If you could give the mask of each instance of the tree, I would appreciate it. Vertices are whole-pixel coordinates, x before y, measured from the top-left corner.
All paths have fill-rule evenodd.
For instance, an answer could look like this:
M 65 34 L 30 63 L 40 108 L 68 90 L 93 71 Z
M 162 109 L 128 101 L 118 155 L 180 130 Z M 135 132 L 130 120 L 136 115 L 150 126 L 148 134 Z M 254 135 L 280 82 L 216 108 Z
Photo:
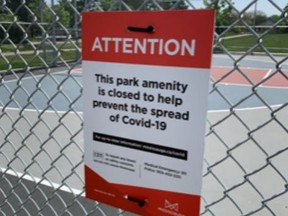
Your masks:
M 284 7 L 283 11 L 284 11 L 281 16 L 281 17 L 283 20 L 282 26 L 283 25 L 287 27 L 280 30 L 282 34 L 283 33 L 288 33 L 288 26 L 287 28 L 288 24 L 288 21 L 286 17 L 285 18 L 285 13 L 288 13 L 288 4 Z
M 69 17 L 69 23 L 67 27 L 74 27 L 79 25 L 80 23 L 80 13 L 85 9 L 85 5 L 86 1 L 84 0 L 58 0 L 59 9 L 58 7 L 57 11 L 60 13 L 58 14 L 57 14 L 63 21 L 63 19 L 66 15 L 67 20 Z M 66 21 L 64 22 L 66 23 Z M 66 24 L 64 25 L 66 26 Z M 62 13 L 64 14 L 61 14 Z
M 184 0 L 157 0 L 156 3 L 158 3 L 159 6 L 165 10 L 173 8 L 174 9 L 187 9 L 188 7 Z M 142 5 L 144 1 L 142 0 L 123 0 L 124 3 L 129 6 L 132 10 L 136 10 Z M 105 10 L 109 10 L 111 6 L 117 2 L 117 0 L 100 0 L 100 4 L 104 11 Z M 148 1 L 143 9 L 144 10 L 156 10 L 158 9 L 156 5 L 151 1 L 151 2 Z
M 116 0 L 100 0 L 100 6 L 104 11 L 108 11 L 110 9 L 111 5 L 115 4 L 116 2 Z
M 287 4 L 284 8 L 283 11 L 284 9 L 284 13 L 288 12 L 288 2 Z
M 159 1 L 160 6 L 165 10 L 173 8 L 174 9 L 187 9 L 188 7 L 188 5 L 184 2 L 186 1 L 180 0 L 182 1 L 172 0 L 161 0 L 163 1 Z
M 232 14 L 232 9 L 231 5 L 233 5 L 233 4 L 232 0 L 204 0 L 204 3 L 207 8 L 210 8 L 215 9 L 216 13 L 216 29 L 217 33 L 221 33 L 222 32 L 224 28 L 222 27 L 228 26 L 232 23 L 233 19 L 232 18 L 233 12 Z
M 6 7 L 9 8 L 14 15 L 15 16 L 17 16 L 18 20 L 27 22 L 31 21 L 33 17 L 32 13 L 37 9 L 39 0 L 25 0 L 27 1 L 19 0 L 6 0 Z M 0 1 L 2 1 L 1 3 L 4 1 L 2 0 Z
M 20 0 L 6 0 L 5 3 L 6 3 L 6 7 L 0 12 L 1 19 L 8 22 L 11 21 L 11 16 L 16 17 L 17 17 L 18 21 L 21 21 L 25 23 L 19 24 L 13 24 L 7 25 L 7 30 L 9 34 L 9 38 L 15 43 L 19 43 L 24 37 L 26 31 L 29 24 L 33 18 L 33 14 L 32 12 L 35 8 L 32 6 L 35 5 L 38 0 L 28 0 L 24 1 Z M 2 0 L 1 1 L 1 5 L 4 5 L 4 1 Z M 31 31 L 32 27 L 30 27 Z
M 255 21 L 254 19 L 254 24 L 256 25 L 260 25 L 268 20 L 268 18 L 266 14 L 264 12 L 260 11 L 256 11 L 256 17 L 254 17 Z
M 57 22 L 62 24 L 64 26 L 68 28 L 70 25 L 70 16 L 69 12 L 59 5 L 57 4 L 50 8 L 46 7 L 41 10 L 42 14 L 42 18 L 41 18 L 44 23 L 51 24 L 53 21 L 54 16 L 56 16 L 58 17 L 58 21 Z M 51 11 L 51 10 L 55 12 L 56 15 L 54 15 Z

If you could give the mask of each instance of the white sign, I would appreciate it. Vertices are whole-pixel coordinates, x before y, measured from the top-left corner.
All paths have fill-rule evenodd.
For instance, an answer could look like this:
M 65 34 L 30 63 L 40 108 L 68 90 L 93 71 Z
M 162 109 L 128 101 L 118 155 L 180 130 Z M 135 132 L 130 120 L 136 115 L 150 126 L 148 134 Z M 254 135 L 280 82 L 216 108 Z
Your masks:
M 83 36 L 84 108 L 85 164 L 86 191 L 87 197 L 144 215 L 191 215 L 191 211 L 199 214 L 205 126 L 207 107 L 207 99 L 210 71 L 214 13 L 210 10 L 197 11 L 161 12 L 108 13 L 106 21 L 104 13 L 88 13 L 83 16 Z M 192 34 L 186 33 L 166 35 L 167 29 L 171 32 L 180 30 L 169 25 L 169 20 L 184 15 L 181 22 L 192 16 L 205 16 L 204 20 L 208 20 L 209 25 L 205 27 L 205 37 L 201 37 L 201 28 L 195 34 L 192 21 Z M 131 25 L 129 19 L 136 19 L 134 26 L 141 26 L 143 21 L 138 24 L 137 20 L 142 20 L 143 15 L 150 18 L 145 20 L 146 26 L 151 25 L 155 26 L 155 32 L 138 32 L 120 31 L 119 35 L 113 32 L 114 26 L 110 26 L 110 20 L 122 19 L 117 23 L 117 27 Z M 85 31 L 85 27 L 91 19 L 95 19 L 96 31 Z M 187 59 L 199 59 L 196 61 L 186 63 Z M 105 20 L 105 25 L 98 23 L 101 18 Z M 209 50 L 202 51 L 209 43 Z M 163 19 L 166 25 L 161 29 Z M 154 20 L 160 22 L 158 27 Z

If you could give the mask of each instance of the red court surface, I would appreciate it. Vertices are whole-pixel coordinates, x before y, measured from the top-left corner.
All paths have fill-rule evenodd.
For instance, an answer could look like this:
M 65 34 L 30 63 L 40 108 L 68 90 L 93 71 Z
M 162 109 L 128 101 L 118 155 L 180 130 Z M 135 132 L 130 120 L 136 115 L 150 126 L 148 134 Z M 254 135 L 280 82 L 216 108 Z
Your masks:
M 254 86 L 260 83 L 260 86 L 264 87 L 283 88 L 288 88 L 288 71 L 281 70 L 281 72 L 270 69 L 244 68 L 234 69 L 236 68 L 222 67 L 212 67 L 211 72 L 211 76 L 215 82 L 218 82 L 224 84 L 245 85 Z

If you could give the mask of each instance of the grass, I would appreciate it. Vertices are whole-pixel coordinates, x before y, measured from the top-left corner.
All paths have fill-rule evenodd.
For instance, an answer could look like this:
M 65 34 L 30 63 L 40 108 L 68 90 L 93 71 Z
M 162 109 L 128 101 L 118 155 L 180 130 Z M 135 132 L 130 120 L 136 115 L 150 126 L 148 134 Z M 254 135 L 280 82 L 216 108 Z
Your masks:
M 235 38 L 225 39 L 221 42 L 227 50 L 232 51 L 242 51 L 246 52 L 250 49 L 253 48 L 252 52 L 263 52 L 264 50 L 262 46 L 260 45 L 263 45 L 269 52 L 276 53 L 288 53 L 288 34 L 278 34 L 274 33 L 276 34 L 268 34 L 264 36 L 265 37 L 259 39 L 252 35 Z
M 55 52 L 52 45 L 48 42 L 44 43 L 40 43 L 39 41 L 33 41 L 34 46 L 28 43 L 16 45 L 5 43 L 0 44 L 0 48 L 4 57 L 0 56 L 0 73 L 9 70 L 9 68 L 16 69 L 26 68 L 27 66 L 32 67 L 49 65 L 56 61 L 57 63 L 63 59 L 65 61 L 76 61 L 79 57 L 76 55 L 77 47 L 81 47 L 81 44 L 77 45 L 71 41 L 65 42 L 60 41 L 55 44 L 60 53 Z M 40 54 L 36 54 L 35 50 L 38 50 Z M 14 54 L 20 51 L 20 54 L 16 55 Z M 56 57 L 59 53 L 60 55 L 58 58 Z
M 0 73 L 9 70 L 10 65 L 11 66 L 13 70 L 18 69 L 27 68 L 27 66 L 31 67 L 42 66 L 48 65 L 53 63 L 53 61 L 59 62 L 63 59 L 65 61 L 75 61 L 77 60 L 77 56 L 76 51 L 72 50 L 67 51 L 63 51 L 59 52 L 60 55 L 57 59 L 57 53 L 55 53 L 55 57 L 53 54 L 50 49 L 50 51 L 45 53 L 41 52 L 41 53 L 37 55 L 33 54 L 21 54 L 21 56 L 17 55 L 10 55 L 6 57 L 7 61 L 2 58 L 0 58 Z M 6 62 L 8 61 L 9 63 Z
M 34 51 L 34 47 L 31 44 L 27 43 L 23 44 L 15 45 L 16 47 L 15 48 L 12 44 L 8 44 L 7 43 L 3 44 L 0 44 L 0 48 L 4 53 L 7 52 L 15 52 L 15 50 L 24 51 Z M 75 49 L 75 45 L 70 41 L 66 42 L 58 42 L 56 43 L 56 47 L 59 49 Z M 33 42 L 36 49 L 40 49 L 44 46 L 50 46 L 52 45 L 48 43 L 44 44 L 39 42 Z M 82 47 L 79 45 L 77 45 L 77 47 Z

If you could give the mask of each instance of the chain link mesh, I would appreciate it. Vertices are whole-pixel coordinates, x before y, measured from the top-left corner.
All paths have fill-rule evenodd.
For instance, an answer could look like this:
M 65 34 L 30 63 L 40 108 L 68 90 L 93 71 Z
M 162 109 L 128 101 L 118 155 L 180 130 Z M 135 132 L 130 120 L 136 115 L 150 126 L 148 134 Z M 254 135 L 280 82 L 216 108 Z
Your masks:
M 127 216 L 132 214 L 84 198 L 83 157 L 83 137 L 81 61 L 81 11 L 196 9 L 207 7 L 217 9 L 217 24 L 215 33 L 214 56 L 217 60 L 212 64 L 222 72 L 212 73 L 209 97 L 222 104 L 226 109 L 208 112 L 205 154 L 203 174 L 203 190 L 201 212 L 202 216 L 227 215 L 265 215 L 288 215 L 288 171 L 287 167 L 288 149 L 288 54 L 287 46 L 276 49 L 265 43 L 267 37 L 276 33 L 286 36 L 286 45 L 288 37 L 288 4 L 283 6 L 277 0 L 249 0 L 239 6 L 236 1 L 224 0 L 213 1 L 183 0 L 50 0 L 0 0 L 0 170 L 0 215 L 118 215 Z M 267 24 L 256 23 L 256 18 L 257 6 L 268 5 L 278 16 Z M 283 96 L 281 103 L 273 104 L 262 87 L 277 83 L 281 80 L 282 88 L 277 88 L 271 97 L 277 99 L 279 91 Z M 230 92 L 224 84 L 236 76 L 245 86 L 245 93 Z M 249 69 L 257 60 L 261 68 L 267 68 L 268 72 L 258 80 L 257 70 L 250 74 Z M 238 46 L 232 39 L 238 37 L 250 37 L 250 44 Z M 246 104 L 258 103 L 259 109 L 243 109 Z M 226 10 L 230 13 L 223 18 Z M 250 13 L 251 19 L 246 18 Z

